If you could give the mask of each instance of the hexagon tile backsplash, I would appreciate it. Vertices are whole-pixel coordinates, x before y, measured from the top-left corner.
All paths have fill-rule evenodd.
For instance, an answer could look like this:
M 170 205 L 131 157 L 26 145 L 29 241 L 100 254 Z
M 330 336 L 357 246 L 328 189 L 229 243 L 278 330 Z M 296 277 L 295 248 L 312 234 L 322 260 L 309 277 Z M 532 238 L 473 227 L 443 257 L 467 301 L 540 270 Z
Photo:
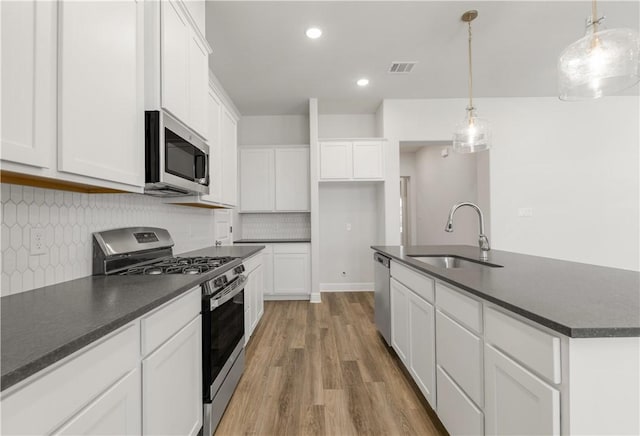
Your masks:
M 212 245 L 215 240 L 213 210 L 169 205 L 156 198 L 135 194 L 85 194 L 6 184 L 1 184 L 1 240 L 2 256 L 1 295 L 7 295 L 90 275 L 92 267 L 92 233 L 106 229 L 140 225 L 167 228 L 175 242 L 174 252 L 179 253 Z M 38 227 L 44 230 L 46 254 L 30 255 L 30 240 L 31 230 Z

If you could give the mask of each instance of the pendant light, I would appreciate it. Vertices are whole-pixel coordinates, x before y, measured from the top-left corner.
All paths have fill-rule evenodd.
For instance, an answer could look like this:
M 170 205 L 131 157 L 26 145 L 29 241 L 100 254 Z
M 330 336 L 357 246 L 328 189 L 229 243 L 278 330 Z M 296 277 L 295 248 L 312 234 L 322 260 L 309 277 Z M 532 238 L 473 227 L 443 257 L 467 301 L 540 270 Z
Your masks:
M 631 29 L 621 28 L 608 30 L 603 27 L 602 22 L 606 17 L 598 17 L 596 0 L 592 0 L 592 16 L 587 19 L 585 36 L 567 47 L 561 54 L 558 60 L 559 98 L 565 101 L 570 101 L 594 99 L 607 95 L 615 94 L 631 87 L 640 81 L 640 39 L 637 32 Z
M 463 121 L 456 126 L 453 136 L 453 150 L 459 153 L 471 153 L 486 150 L 490 148 L 491 137 L 490 126 L 487 120 L 479 117 L 473 104 L 472 51 L 472 40 L 471 23 L 478 15 L 478 10 L 471 10 L 464 13 L 460 19 L 468 24 L 468 51 L 469 73 L 469 104 L 466 109 L 467 113 Z

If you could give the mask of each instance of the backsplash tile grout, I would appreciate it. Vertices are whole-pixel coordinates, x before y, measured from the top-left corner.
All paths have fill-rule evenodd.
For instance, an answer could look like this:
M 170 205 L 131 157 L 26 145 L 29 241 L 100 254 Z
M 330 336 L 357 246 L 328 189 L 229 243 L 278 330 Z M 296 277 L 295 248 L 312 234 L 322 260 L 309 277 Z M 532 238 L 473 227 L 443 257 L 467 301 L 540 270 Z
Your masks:
M 242 222 L 242 239 L 305 239 L 310 238 L 311 230 L 309 213 L 253 213 L 239 215 Z
M 174 252 L 179 253 L 213 245 L 215 240 L 214 211 L 206 209 L 184 207 L 165 204 L 159 199 L 137 194 L 86 194 L 6 184 L 1 184 L 0 239 L 2 254 L 1 295 L 7 295 L 90 275 L 92 266 L 92 233 L 113 228 L 133 226 L 150 226 L 166 228 L 175 240 Z M 43 228 L 47 253 L 40 255 L 30 255 L 30 240 L 31 230 L 36 227 Z

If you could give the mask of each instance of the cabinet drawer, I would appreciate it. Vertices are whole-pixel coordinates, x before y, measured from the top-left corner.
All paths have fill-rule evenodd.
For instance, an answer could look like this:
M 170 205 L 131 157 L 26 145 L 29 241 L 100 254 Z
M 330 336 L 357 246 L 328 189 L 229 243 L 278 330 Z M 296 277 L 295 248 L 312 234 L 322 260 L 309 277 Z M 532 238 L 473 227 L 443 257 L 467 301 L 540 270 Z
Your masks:
M 491 346 L 485 344 L 486 384 L 487 402 L 485 410 L 486 414 L 486 435 L 512 435 L 516 434 L 539 435 L 560 435 L 560 392 Z
M 468 328 L 478 333 L 482 333 L 482 303 L 466 296 L 461 293 L 450 288 L 440 283 L 436 283 L 436 305 L 449 315 Z
M 141 322 L 142 333 L 142 355 L 146 356 L 192 320 L 201 312 L 201 292 L 199 286 L 172 300 L 162 306 L 151 314 L 143 318 Z
M 437 413 L 448 432 L 451 436 L 462 435 L 468 436 L 473 435 L 484 435 L 484 418 L 483 414 L 464 393 L 442 369 L 443 368 L 437 367 L 437 380 L 438 398 Z
M 392 261 L 390 271 L 391 276 L 406 286 L 421 297 L 428 301 L 433 303 L 434 299 L 434 280 L 423 275 L 407 267 Z
M 555 384 L 562 382 L 561 381 L 560 342 L 559 338 L 535 328 L 491 308 L 485 308 L 485 337 L 487 342 L 493 344 L 504 352 Z
M 139 361 L 139 327 L 137 323 L 132 323 L 118 332 L 79 351 L 53 369 L 40 376 L 36 375 L 28 382 L 9 394 L 3 391 L 2 402 L 2 434 L 12 435 L 17 434 L 49 434 L 61 425 L 126 374 L 137 366 Z
M 482 406 L 483 402 L 482 346 L 481 339 L 437 309 L 436 314 L 436 353 L 438 366 L 443 367 L 446 371 L 477 405 Z
M 243 265 L 245 266 L 245 275 L 247 275 L 257 268 L 262 262 L 262 251 L 261 251 L 250 257 L 250 258 L 243 261 Z
M 310 252 L 310 247 L 308 243 L 285 243 L 281 244 L 273 244 L 273 254 L 306 254 Z

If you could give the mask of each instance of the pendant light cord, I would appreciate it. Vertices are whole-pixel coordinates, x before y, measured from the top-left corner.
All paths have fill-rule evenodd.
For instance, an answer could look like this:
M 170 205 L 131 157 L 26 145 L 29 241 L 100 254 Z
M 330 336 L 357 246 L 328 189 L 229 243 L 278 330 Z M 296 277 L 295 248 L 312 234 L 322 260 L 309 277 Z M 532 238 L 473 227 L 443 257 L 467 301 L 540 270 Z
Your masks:
M 597 5 L 596 0 L 592 0 L 592 20 L 591 18 L 593 29 L 593 33 L 595 34 L 598 30 L 599 19 L 597 13 Z
M 468 51 L 469 73 L 469 109 L 473 109 L 473 89 L 472 66 L 472 41 L 471 20 L 468 23 Z

